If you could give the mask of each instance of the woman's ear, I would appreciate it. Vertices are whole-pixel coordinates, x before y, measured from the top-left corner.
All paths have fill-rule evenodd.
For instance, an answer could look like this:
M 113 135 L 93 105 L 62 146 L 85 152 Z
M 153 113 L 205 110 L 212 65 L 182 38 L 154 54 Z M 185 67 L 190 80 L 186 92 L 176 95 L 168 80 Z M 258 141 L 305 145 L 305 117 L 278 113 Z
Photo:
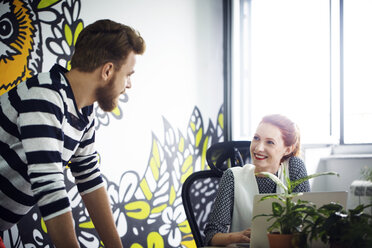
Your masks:
M 102 79 L 106 82 L 110 80 L 114 72 L 114 64 L 112 62 L 108 62 L 104 64 L 101 68 L 101 75 Z
M 286 149 L 284 155 L 285 156 L 291 154 L 294 150 L 294 145 L 293 145 L 286 147 Z

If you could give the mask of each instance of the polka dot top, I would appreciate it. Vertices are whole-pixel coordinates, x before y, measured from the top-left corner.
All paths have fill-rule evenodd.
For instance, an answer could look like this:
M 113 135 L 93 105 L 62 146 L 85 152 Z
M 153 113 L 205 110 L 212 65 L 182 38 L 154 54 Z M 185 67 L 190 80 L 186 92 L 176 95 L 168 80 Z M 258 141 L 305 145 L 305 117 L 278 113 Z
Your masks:
M 209 246 L 211 240 L 216 233 L 224 233 L 228 232 L 228 228 L 231 224 L 234 205 L 234 179 L 233 172 L 229 169 L 224 172 L 219 184 L 219 189 L 211 212 L 208 217 L 208 222 L 205 228 L 204 235 L 205 233 L 205 244 Z M 295 157 L 291 157 L 289 161 L 289 176 L 291 181 L 299 179 L 308 175 L 304 164 L 300 158 Z M 263 177 L 256 177 L 259 193 L 276 193 L 276 183 L 269 178 Z M 293 192 L 310 192 L 310 187 L 309 182 L 305 181 L 294 189 Z

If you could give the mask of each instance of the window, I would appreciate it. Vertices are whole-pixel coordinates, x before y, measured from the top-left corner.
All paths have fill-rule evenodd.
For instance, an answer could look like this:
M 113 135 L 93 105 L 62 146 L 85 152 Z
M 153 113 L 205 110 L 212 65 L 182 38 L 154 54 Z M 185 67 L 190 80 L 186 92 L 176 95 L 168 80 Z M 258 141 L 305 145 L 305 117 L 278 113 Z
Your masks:
M 372 93 L 368 88 L 372 80 L 372 16 L 367 13 L 372 11 L 372 2 L 368 0 L 345 0 L 345 6 L 342 1 L 306 0 L 236 0 L 233 6 L 233 35 L 232 116 L 232 139 L 250 139 L 258 123 L 265 114 L 280 113 L 286 115 L 297 123 L 301 130 L 302 143 L 312 144 L 317 143 L 372 143 L 372 131 L 366 136 L 367 126 L 372 127 L 372 98 L 367 96 Z M 344 7 L 344 20 L 340 18 L 341 8 Z M 344 22 L 344 32 L 339 33 Z M 344 53 L 340 53 L 340 48 L 344 48 Z M 345 40 L 340 39 L 342 33 Z
M 343 0 L 343 48 L 344 54 L 343 58 L 344 84 L 344 139 L 345 143 L 372 143 L 372 51 L 372 1 L 368 0 Z

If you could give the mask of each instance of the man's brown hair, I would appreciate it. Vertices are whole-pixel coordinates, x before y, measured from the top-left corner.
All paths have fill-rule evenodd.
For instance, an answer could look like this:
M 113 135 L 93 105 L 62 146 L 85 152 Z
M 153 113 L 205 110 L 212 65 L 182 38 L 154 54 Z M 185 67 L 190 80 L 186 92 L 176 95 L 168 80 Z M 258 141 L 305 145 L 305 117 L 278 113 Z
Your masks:
M 107 19 L 103 20 L 99 20 L 89 25 L 82 30 L 77 39 L 75 46 L 75 51 L 71 60 L 71 69 L 77 69 L 86 72 L 91 72 L 100 66 L 108 62 L 113 62 L 116 70 L 119 70 L 126 61 L 128 54 L 132 51 L 136 54 L 143 54 L 145 50 L 145 43 L 143 39 L 137 31 L 130 27 Z

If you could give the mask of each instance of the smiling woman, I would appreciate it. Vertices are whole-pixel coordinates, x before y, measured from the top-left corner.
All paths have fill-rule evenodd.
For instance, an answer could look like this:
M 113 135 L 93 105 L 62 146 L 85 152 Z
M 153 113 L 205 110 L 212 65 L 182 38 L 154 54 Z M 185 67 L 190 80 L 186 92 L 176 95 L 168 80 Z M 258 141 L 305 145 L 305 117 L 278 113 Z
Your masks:
M 250 235 L 251 231 L 250 227 L 252 218 L 253 198 L 256 194 L 281 192 L 274 181 L 269 178 L 255 176 L 259 172 L 270 172 L 278 176 L 281 181 L 286 185 L 287 184 L 282 171 L 289 171 L 289 176 L 291 181 L 299 179 L 308 175 L 303 161 L 298 157 L 300 150 L 300 134 L 296 124 L 286 117 L 281 115 L 270 115 L 264 117 L 259 124 L 252 140 L 250 151 L 253 164 L 247 164 L 242 167 L 234 167 L 225 171 L 221 179 L 216 199 L 205 229 L 206 244 L 211 245 L 227 245 L 233 243 L 243 243 L 250 242 Z M 305 192 L 310 191 L 309 182 L 306 181 L 294 188 L 293 192 Z
M 300 150 L 300 134 L 297 125 L 287 118 L 280 115 L 270 115 L 264 117 L 258 126 L 250 147 L 251 151 L 253 164 L 256 166 L 255 172 L 257 173 L 263 171 L 270 172 L 274 174 L 278 171 L 280 164 L 292 156 L 299 156 Z

